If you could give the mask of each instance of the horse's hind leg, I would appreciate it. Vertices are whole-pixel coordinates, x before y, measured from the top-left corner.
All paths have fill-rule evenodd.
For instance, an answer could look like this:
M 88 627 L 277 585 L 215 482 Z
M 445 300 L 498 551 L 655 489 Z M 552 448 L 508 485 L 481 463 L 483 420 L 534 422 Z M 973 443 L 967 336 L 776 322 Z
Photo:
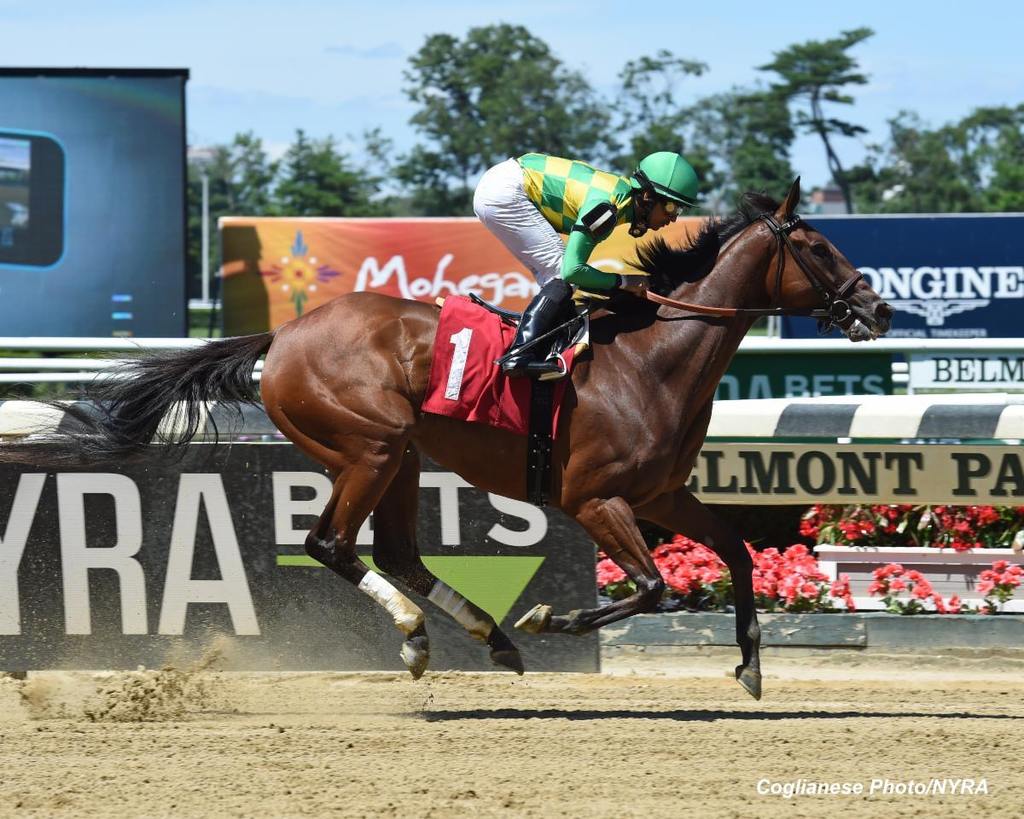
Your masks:
M 516 623 L 516 627 L 531 633 L 548 632 L 582 634 L 639 613 L 654 611 L 666 586 L 637 527 L 632 509 L 623 498 L 605 499 L 595 499 L 582 505 L 576 515 L 576 519 L 605 553 L 623 570 L 636 585 L 637 591 L 632 595 L 604 607 L 575 610 L 566 615 L 552 615 L 551 606 L 537 605 Z
M 492 617 L 432 574 L 422 562 L 416 539 L 416 524 L 419 488 L 420 460 L 418 451 L 410 444 L 406 448 L 400 467 L 374 510 L 374 562 L 383 571 L 399 580 L 415 592 L 427 598 L 463 626 L 470 635 L 488 645 L 492 662 L 522 674 L 524 667 L 519 652 Z
M 356 554 L 356 537 L 362 524 L 388 487 L 400 465 L 402 448 L 398 444 L 396 453 L 392 447 L 370 463 L 360 463 L 344 468 L 336 477 L 331 498 L 317 523 L 306 538 L 306 550 L 308 554 L 356 586 L 389 612 L 396 626 L 406 637 L 400 655 L 413 676 L 418 679 L 425 671 L 429 657 L 429 646 L 422 610 L 385 579 L 368 568 Z M 416 525 L 414 516 L 411 525 Z

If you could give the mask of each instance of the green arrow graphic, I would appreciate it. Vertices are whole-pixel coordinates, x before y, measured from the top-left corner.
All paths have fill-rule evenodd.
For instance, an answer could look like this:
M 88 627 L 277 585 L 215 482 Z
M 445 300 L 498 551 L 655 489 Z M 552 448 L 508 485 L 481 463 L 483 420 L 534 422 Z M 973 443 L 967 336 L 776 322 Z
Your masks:
M 423 561 L 430 572 L 487 612 L 500 624 L 518 599 L 545 559 L 543 556 L 424 556 Z M 277 566 L 282 567 L 305 567 L 324 568 L 322 564 L 307 555 L 277 555 Z M 379 571 L 369 556 L 361 555 L 361 559 L 376 571 Z

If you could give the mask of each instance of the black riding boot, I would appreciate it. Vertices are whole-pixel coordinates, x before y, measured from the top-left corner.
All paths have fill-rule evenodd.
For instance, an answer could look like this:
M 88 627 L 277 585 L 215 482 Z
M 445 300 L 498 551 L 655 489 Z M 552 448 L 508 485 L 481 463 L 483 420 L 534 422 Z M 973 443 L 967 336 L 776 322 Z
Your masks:
M 561 278 L 555 278 L 544 285 L 523 313 L 510 352 L 514 354 L 502 366 L 502 370 L 508 377 L 537 376 L 561 370 L 558 359 L 544 360 L 551 346 L 545 341 L 517 354 L 517 350 L 552 329 L 563 312 L 567 309 L 572 297 L 572 287 Z

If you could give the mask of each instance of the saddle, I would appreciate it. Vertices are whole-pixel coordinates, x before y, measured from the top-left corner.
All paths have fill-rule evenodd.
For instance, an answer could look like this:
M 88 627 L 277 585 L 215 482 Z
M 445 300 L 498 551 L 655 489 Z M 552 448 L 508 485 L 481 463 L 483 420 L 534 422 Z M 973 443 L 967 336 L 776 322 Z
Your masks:
M 556 320 L 556 325 L 552 330 L 520 348 L 520 350 L 538 346 L 539 359 L 557 358 L 561 364 L 560 371 L 540 376 L 539 381 L 558 380 L 568 375 L 570 368 L 565 355 L 572 349 L 576 357 L 589 347 L 589 315 L 593 308 L 593 303 L 586 293 L 581 298 L 573 302 Z M 517 327 L 522 317 L 521 313 L 505 310 L 489 303 L 474 293 L 470 293 L 469 297 L 472 302 L 497 316 L 506 324 L 513 327 Z M 512 354 L 509 350 L 494 362 L 500 365 L 505 358 Z
M 561 399 L 570 382 L 569 378 L 541 381 L 506 377 L 495 362 L 508 348 L 515 333 L 517 314 L 488 305 L 480 299 L 455 296 L 436 300 L 441 307 L 427 388 L 420 410 L 474 423 L 482 423 L 528 437 L 525 496 L 533 503 L 542 507 L 550 497 L 553 439 L 557 433 Z M 538 338 L 562 363 L 562 368 L 567 374 L 576 356 L 588 346 L 589 312 L 586 306 L 567 311 L 566 320 L 556 330 Z

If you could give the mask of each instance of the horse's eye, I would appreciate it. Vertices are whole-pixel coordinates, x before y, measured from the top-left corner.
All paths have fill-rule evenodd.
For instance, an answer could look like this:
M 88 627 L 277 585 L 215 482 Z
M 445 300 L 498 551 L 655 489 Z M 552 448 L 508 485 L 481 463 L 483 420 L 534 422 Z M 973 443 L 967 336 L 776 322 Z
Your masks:
M 832 254 L 831 251 L 827 245 L 819 243 L 812 246 L 811 249 L 812 253 L 823 260 L 828 260 L 832 258 Z

